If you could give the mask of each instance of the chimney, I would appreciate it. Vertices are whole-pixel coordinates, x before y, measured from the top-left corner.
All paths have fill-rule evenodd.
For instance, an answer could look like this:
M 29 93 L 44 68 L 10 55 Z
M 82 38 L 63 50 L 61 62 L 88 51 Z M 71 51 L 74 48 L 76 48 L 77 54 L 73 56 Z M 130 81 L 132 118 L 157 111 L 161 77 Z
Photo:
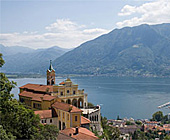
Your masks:
M 77 135 L 79 133 L 78 130 L 78 126 L 77 128 L 76 126 L 74 135 Z

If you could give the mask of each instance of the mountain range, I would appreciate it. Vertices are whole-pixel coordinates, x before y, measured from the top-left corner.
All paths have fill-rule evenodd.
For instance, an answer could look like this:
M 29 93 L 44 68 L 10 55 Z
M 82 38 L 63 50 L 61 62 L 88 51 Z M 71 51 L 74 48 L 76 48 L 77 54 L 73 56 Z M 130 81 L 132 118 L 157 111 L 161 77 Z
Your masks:
M 163 24 L 153 25 L 149 25 L 145 24 L 133 27 L 126 27 L 119 29 L 115 29 L 108 33 L 86 42 L 82 44 L 76 48 L 72 50 L 68 50 L 57 47 L 53 47 L 48 49 L 41 49 L 35 50 L 27 48 L 15 46 L 16 47 L 5 47 L 2 45 L 0 45 L 0 49 L 4 56 L 6 63 L 2 70 L 6 72 L 34 73 L 41 73 L 45 74 L 45 70 L 48 68 L 50 59 L 53 60 L 53 66 L 55 69 L 57 74 L 87 74 L 98 75 L 135 76 L 170 76 L 170 23 L 165 23 Z
M 170 76 L 170 25 L 168 22 L 167 24 L 151 25 L 144 24 L 139 26 L 131 27 L 127 27 L 120 29 L 115 29 L 109 33 L 101 36 L 93 40 L 84 43 L 78 47 L 71 51 L 66 53 L 60 57 L 56 59 L 53 63 L 54 67 L 58 73 L 75 74 L 84 74 L 107 75 L 121 75 L 134 76 L 138 75 L 147 76 Z
M 59 46 L 54 46 L 50 48 L 44 49 L 39 49 L 35 50 L 27 47 L 18 46 L 14 46 L 6 47 L 1 44 L 0 47 L 0 51 L 3 55 L 3 57 L 5 61 L 5 63 L 2 69 L 3 72 L 10 73 L 21 73 L 25 74 L 30 73 L 40 73 L 48 68 L 50 63 L 50 60 L 54 60 L 58 57 L 62 55 L 66 52 L 70 50 L 71 49 L 66 49 L 58 47 Z

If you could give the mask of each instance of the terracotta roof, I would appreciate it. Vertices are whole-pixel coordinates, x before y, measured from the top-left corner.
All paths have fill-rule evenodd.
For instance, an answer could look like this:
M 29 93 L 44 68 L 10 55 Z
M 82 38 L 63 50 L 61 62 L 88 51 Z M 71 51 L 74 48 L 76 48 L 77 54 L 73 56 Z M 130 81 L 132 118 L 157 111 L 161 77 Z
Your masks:
M 64 80 L 63 82 L 59 83 L 60 85 L 64 85 L 65 84 Z
M 145 123 L 150 124 L 158 124 L 160 122 L 154 121 L 148 121 Z
M 48 91 L 49 92 L 53 92 L 53 86 L 52 85 L 48 85 L 36 84 L 29 84 L 31 83 L 27 84 L 23 86 L 20 87 L 20 89 L 23 89 L 24 88 L 36 91 L 47 92 Z
M 81 124 L 89 124 L 91 121 L 88 119 L 82 116 L 81 117 Z
M 35 111 L 33 112 L 37 115 L 38 113 L 40 117 L 42 119 L 48 118 L 52 118 L 52 110 L 41 110 L 37 111 Z
M 19 94 L 21 96 L 32 98 L 31 100 L 40 101 L 45 100 L 50 101 L 58 97 L 47 95 L 49 94 L 40 94 L 27 91 L 24 91 Z
M 76 140 L 76 139 L 69 136 L 60 132 L 57 138 L 57 140 Z
M 58 109 L 59 109 L 69 112 L 81 112 L 83 111 L 74 106 L 73 105 L 61 102 L 55 102 L 52 106 Z
M 81 127 L 79 127 L 78 130 L 78 134 L 73 134 L 75 133 L 75 129 L 77 128 L 67 128 L 63 130 L 60 131 L 60 132 L 72 137 L 76 139 L 77 140 L 83 140 L 81 139 L 88 140 L 96 140 L 100 138 L 96 137 L 94 133 L 93 133 L 89 130 L 85 128 Z

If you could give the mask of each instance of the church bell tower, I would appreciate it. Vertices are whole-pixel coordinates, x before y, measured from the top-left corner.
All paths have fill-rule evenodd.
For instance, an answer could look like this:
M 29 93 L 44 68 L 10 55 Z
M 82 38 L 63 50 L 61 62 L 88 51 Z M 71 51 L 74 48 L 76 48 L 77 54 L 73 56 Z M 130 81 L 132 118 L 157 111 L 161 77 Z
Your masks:
M 52 60 L 50 60 L 50 65 L 48 70 L 47 71 L 47 85 L 54 85 L 55 83 L 55 71 L 52 66 Z

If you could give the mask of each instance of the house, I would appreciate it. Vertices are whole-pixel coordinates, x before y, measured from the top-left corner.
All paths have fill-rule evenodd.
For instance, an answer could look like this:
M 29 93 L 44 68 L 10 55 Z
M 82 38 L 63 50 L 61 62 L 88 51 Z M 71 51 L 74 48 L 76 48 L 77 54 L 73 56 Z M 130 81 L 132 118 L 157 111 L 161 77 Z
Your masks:
M 93 133 L 89 130 L 85 128 L 81 127 L 78 127 L 74 128 L 67 128 L 63 130 L 60 131 L 61 133 L 71 137 L 77 140 L 83 140 L 81 139 L 88 140 L 96 140 L 100 139 L 93 134 L 95 133 Z

